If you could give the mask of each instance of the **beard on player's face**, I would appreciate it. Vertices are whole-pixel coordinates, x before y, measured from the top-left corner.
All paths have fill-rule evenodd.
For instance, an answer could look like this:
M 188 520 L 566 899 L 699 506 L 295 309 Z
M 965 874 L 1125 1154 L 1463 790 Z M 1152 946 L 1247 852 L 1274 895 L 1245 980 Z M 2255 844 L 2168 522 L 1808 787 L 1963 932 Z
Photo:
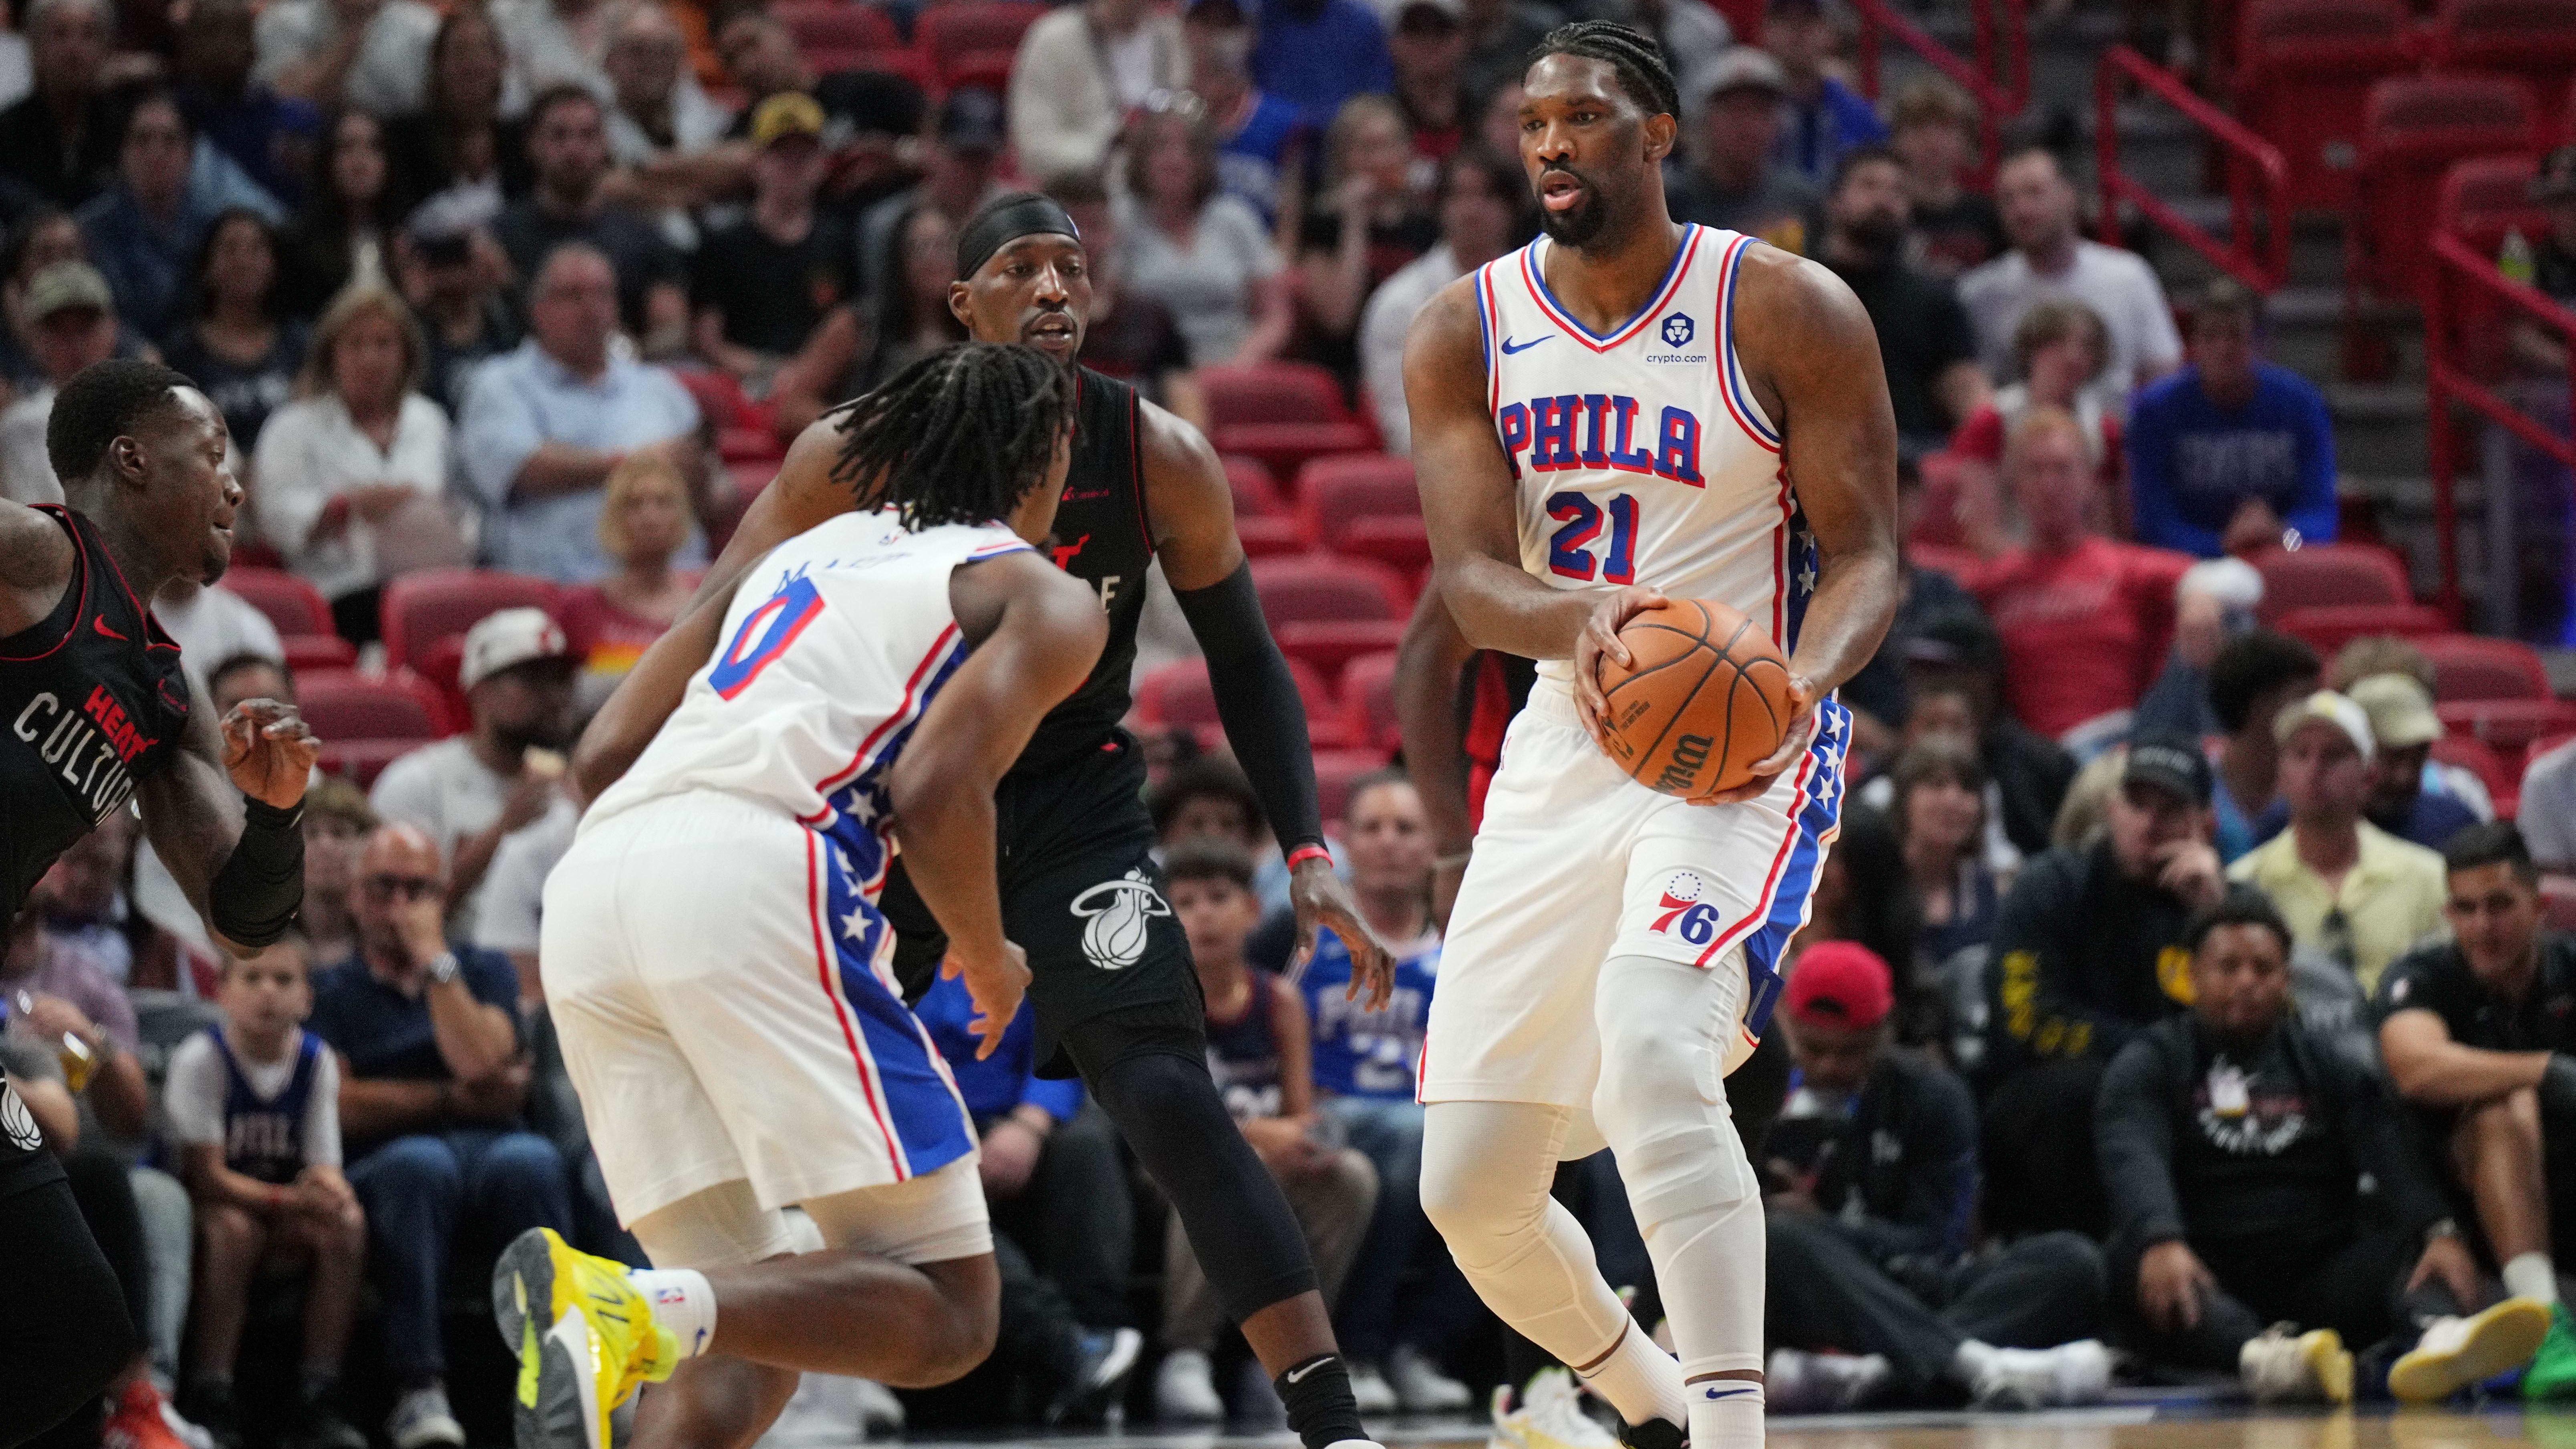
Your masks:
M 1534 188 L 1534 196 L 1540 199 L 1539 216 L 1542 229 L 1555 244 L 1579 249 L 1599 238 L 1608 226 L 1610 215 L 1603 193 L 1590 177 L 1572 167 L 1559 164 L 1550 166 L 1542 172 Z M 1564 210 L 1551 209 L 1544 205 L 1545 190 L 1555 179 L 1570 179 L 1580 187 L 1576 202 Z

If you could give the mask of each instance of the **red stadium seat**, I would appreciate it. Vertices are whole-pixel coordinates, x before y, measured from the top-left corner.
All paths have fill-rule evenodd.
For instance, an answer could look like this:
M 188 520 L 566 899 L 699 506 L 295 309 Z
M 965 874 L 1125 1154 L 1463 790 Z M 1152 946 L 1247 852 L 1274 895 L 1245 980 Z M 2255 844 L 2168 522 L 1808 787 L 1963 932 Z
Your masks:
M 1256 557 L 1309 551 L 1315 543 L 1307 521 L 1290 510 L 1280 496 L 1267 466 L 1258 457 L 1236 454 L 1222 459 L 1234 498 L 1236 533 L 1247 554 Z
M 785 24 L 801 50 L 866 51 L 891 51 L 905 48 L 900 33 L 890 17 L 876 5 L 845 0 L 775 0 L 768 12 Z
M 2260 551 L 2251 561 L 2264 578 L 2265 592 L 2259 611 L 2266 620 L 2276 619 L 2288 610 L 2310 606 L 2371 604 L 2390 605 L 2412 603 L 2404 562 L 2393 551 L 2371 544 L 2314 544 L 2294 551 L 2271 548 Z
M 1914 510 L 1913 521 L 1905 540 L 1910 552 L 1915 545 L 1957 547 L 1965 542 L 1958 508 L 1965 485 L 1963 471 L 1974 464 L 1946 450 L 1924 455 L 1917 461 L 1922 490 Z
M 2415 63 L 2411 19 L 2402 0 L 2251 0 L 2240 13 L 2233 88 L 2236 117 L 2281 147 L 2290 167 L 2292 205 L 2315 208 L 2340 207 L 2349 201 L 2369 86 L 2377 79 L 2405 71 Z
M 288 669 L 299 676 L 314 670 L 344 669 L 353 667 L 357 660 L 357 647 L 335 634 L 291 634 L 280 636 Z
M 2462 702 L 2496 700 L 2547 700 L 2552 697 L 2546 669 L 2536 651 L 2517 640 L 2462 634 L 2442 634 L 2413 641 L 2433 665 L 2436 679 L 2434 692 L 2437 702 Z
M 1006 87 L 1011 63 L 1025 31 L 1047 8 L 1024 0 L 951 0 L 922 10 L 915 25 L 916 46 L 930 64 L 941 89 L 975 85 L 1000 91 Z
M 363 740 L 323 741 L 316 761 L 325 774 L 345 778 L 362 790 L 371 788 L 376 779 L 393 760 L 420 748 L 427 742 L 414 740 Z
M 321 763 L 327 772 L 347 774 L 365 786 L 393 758 L 438 739 L 444 732 L 444 708 L 430 684 L 405 670 L 378 680 L 349 671 L 325 670 L 298 679 L 298 709 L 322 742 Z
M 2448 730 L 2473 736 L 2502 754 L 2527 751 L 2533 742 L 2576 728 L 2576 703 L 2552 699 L 2490 699 L 2437 702 L 2436 713 Z
M 1267 465 L 1259 458 L 1239 454 L 1224 456 L 1221 460 L 1232 494 L 1237 517 L 1284 514 L 1289 510 Z
M 237 595 L 261 610 L 282 636 L 336 634 L 336 626 L 327 600 L 303 577 L 277 569 L 235 566 L 227 571 L 219 587 Z
M 1908 543 L 1904 550 L 1907 559 L 1916 567 L 1932 569 L 1947 574 L 1955 581 L 1966 578 L 1982 562 L 1975 552 L 1965 548 L 1919 543 Z
M 2510 72 L 2521 75 L 2534 86 L 2543 114 L 2554 114 L 2566 98 L 2571 71 L 2576 71 L 2576 0 L 2445 0 L 2429 34 L 2432 58 L 2446 67 Z
M 2391 76 L 2371 85 L 2354 192 L 2356 215 L 2347 233 L 2349 250 L 2357 250 L 2358 264 L 2349 280 L 2366 284 L 2386 297 L 2413 299 L 2424 294 L 2429 265 L 2427 219 L 2437 216 L 2441 179 L 2454 162 L 2478 156 L 2530 150 L 2537 143 L 2537 113 L 2530 86 L 2519 77 L 2481 73 Z
M 1410 605 L 1409 590 L 1397 570 L 1372 561 L 1320 555 L 1264 558 L 1254 562 L 1254 581 L 1282 651 L 1332 676 L 1359 655 L 1397 647 Z
M 1209 407 L 1211 440 L 1222 454 L 1246 454 L 1259 458 L 1276 477 L 1297 477 L 1307 460 L 1337 454 L 1376 451 L 1375 432 L 1346 406 L 1332 374 L 1312 364 L 1275 362 L 1253 366 L 1202 368 L 1195 375 Z
M 1401 731 L 1392 696 L 1397 655 L 1393 650 L 1358 657 L 1345 666 L 1340 689 L 1347 737 L 1392 752 L 1401 747 Z
M 2432 759 L 2443 764 L 2466 768 L 2476 775 L 2485 787 L 2500 816 L 2509 817 L 2513 814 L 2512 801 L 2518 793 L 2519 781 L 2494 748 L 2471 735 L 2449 735 L 2432 743 L 2430 754 Z
M 1388 766 L 1389 758 L 1385 752 L 1373 749 L 1317 750 L 1313 758 L 1321 816 L 1328 825 L 1340 822 L 1346 810 L 1352 785 L 1363 777 Z
M 421 570 L 395 578 L 385 586 L 380 611 L 389 665 L 424 669 L 431 649 L 443 638 L 461 635 L 484 616 L 503 608 L 530 605 L 556 610 L 559 590 L 548 580 L 498 571 L 467 569 Z
M 2443 633 L 2452 628 L 2448 616 L 2434 606 L 2414 604 L 2360 604 L 2352 605 L 2316 605 L 2287 608 L 2272 620 L 2272 628 L 2305 641 L 2323 657 L 2330 657 L 2353 639 L 2387 635 L 2411 637 Z
M 1432 561 L 1425 522 L 1419 516 L 1376 516 L 1357 519 L 1343 530 L 1333 550 L 1345 556 L 1373 560 L 1385 564 L 1410 577 L 1418 576 Z
M 1411 461 L 1388 455 L 1348 455 L 1313 460 L 1304 467 L 1298 485 L 1298 509 L 1316 543 L 1329 552 L 1377 560 L 1410 575 L 1428 563 L 1430 556 Z
M 1190 659 L 1156 669 L 1138 681 L 1135 691 L 1135 707 L 1139 719 L 1151 725 L 1192 729 L 1203 744 L 1214 745 L 1223 741 L 1222 727 L 1204 659 Z M 1307 715 L 1311 743 L 1318 749 L 1342 747 L 1349 740 L 1330 688 L 1315 670 L 1291 657 L 1289 665 Z
M 2439 228 L 2484 255 L 2497 255 L 2508 232 L 2519 230 L 2528 240 L 2546 234 L 2547 215 L 2531 199 L 2529 189 L 2537 168 L 2534 158 L 2523 153 L 2471 158 L 2454 163 L 2442 177 Z M 2508 328 L 2502 322 L 2502 303 L 2481 288 L 2461 287 L 2452 290 L 2449 320 L 2452 343 L 2458 356 L 2478 375 L 2493 380 L 2506 372 Z
M 2528 746 L 2521 768 L 2526 771 L 2543 755 L 2555 749 L 2576 741 L 2576 732 L 2558 732 L 2535 738 Z

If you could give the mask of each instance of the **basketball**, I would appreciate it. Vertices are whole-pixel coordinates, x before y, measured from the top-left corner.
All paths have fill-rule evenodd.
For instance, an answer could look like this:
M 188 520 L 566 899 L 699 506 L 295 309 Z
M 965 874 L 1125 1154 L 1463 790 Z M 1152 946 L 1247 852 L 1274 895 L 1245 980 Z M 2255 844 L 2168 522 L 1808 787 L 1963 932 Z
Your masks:
M 1774 642 L 1746 616 L 1720 601 L 1675 600 L 1635 615 L 1618 634 L 1634 661 L 1625 667 L 1606 657 L 1600 663 L 1600 681 L 1611 710 L 1604 738 L 1608 753 L 1634 780 L 1664 794 L 1691 799 L 1741 785 L 1779 745 L 1792 716 L 1789 671 Z

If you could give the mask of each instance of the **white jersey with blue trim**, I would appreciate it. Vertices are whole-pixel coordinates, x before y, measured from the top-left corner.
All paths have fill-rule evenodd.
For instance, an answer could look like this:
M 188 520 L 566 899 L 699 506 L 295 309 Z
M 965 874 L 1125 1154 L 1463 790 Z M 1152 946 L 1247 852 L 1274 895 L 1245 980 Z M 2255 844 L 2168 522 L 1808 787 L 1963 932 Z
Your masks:
M 935 695 L 968 653 L 950 604 L 950 575 L 962 564 L 1029 548 L 1002 523 L 907 529 L 890 511 L 841 514 L 774 548 L 743 578 L 727 614 L 718 650 L 686 687 L 683 699 L 633 766 L 585 813 L 582 830 L 646 800 L 691 790 L 717 790 L 769 804 L 830 835 L 870 834 L 886 808 L 885 776 Z
M 1739 233 L 1687 224 L 1666 277 L 1647 306 L 1606 335 L 1586 328 L 1549 291 L 1543 270 L 1552 244 L 1544 237 L 1479 269 L 1476 276 L 1493 418 L 1515 476 L 1522 563 L 1533 576 L 1564 588 L 1633 583 L 1654 587 L 1672 598 L 1716 599 L 1738 609 L 1789 651 L 1815 579 L 1815 548 L 1785 477 L 1777 429 L 1760 408 L 1738 362 L 1732 321 L 1735 286 L 1744 250 L 1760 242 Z M 1540 676 L 1561 686 L 1571 682 L 1570 659 L 1539 662 Z

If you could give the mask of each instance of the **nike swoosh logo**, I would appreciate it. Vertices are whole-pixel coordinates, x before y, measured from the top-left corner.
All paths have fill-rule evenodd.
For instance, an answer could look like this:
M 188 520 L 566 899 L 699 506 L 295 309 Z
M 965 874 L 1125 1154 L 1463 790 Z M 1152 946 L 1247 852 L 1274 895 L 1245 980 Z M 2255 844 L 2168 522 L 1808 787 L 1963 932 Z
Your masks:
M 1757 1388 L 1748 1387 L 1728 1390 L 1709 1388 L 1704 1391 L 1704 1397 L 1709 1400 L 1719 1400 L 1758 1392 Z
M 1330 1359 L 1321 1359 L 1298 1368 L 1288 1371 L 1284 1376 L 1287 1382 L 1292 1385 L 1297 1384 L 1330 1361 Z
M 96 631 L 105 637 L 122 642 L 130 642 L 127 636 L 109 627 L 103 617 L 94 616 L 93 621 Z
M 1507 336 L 1500 350 L 1507 356 L 1526 350 L 1552 338 L 1556 334 L 1547 334 L 1529 341 L 1516 343 Z

